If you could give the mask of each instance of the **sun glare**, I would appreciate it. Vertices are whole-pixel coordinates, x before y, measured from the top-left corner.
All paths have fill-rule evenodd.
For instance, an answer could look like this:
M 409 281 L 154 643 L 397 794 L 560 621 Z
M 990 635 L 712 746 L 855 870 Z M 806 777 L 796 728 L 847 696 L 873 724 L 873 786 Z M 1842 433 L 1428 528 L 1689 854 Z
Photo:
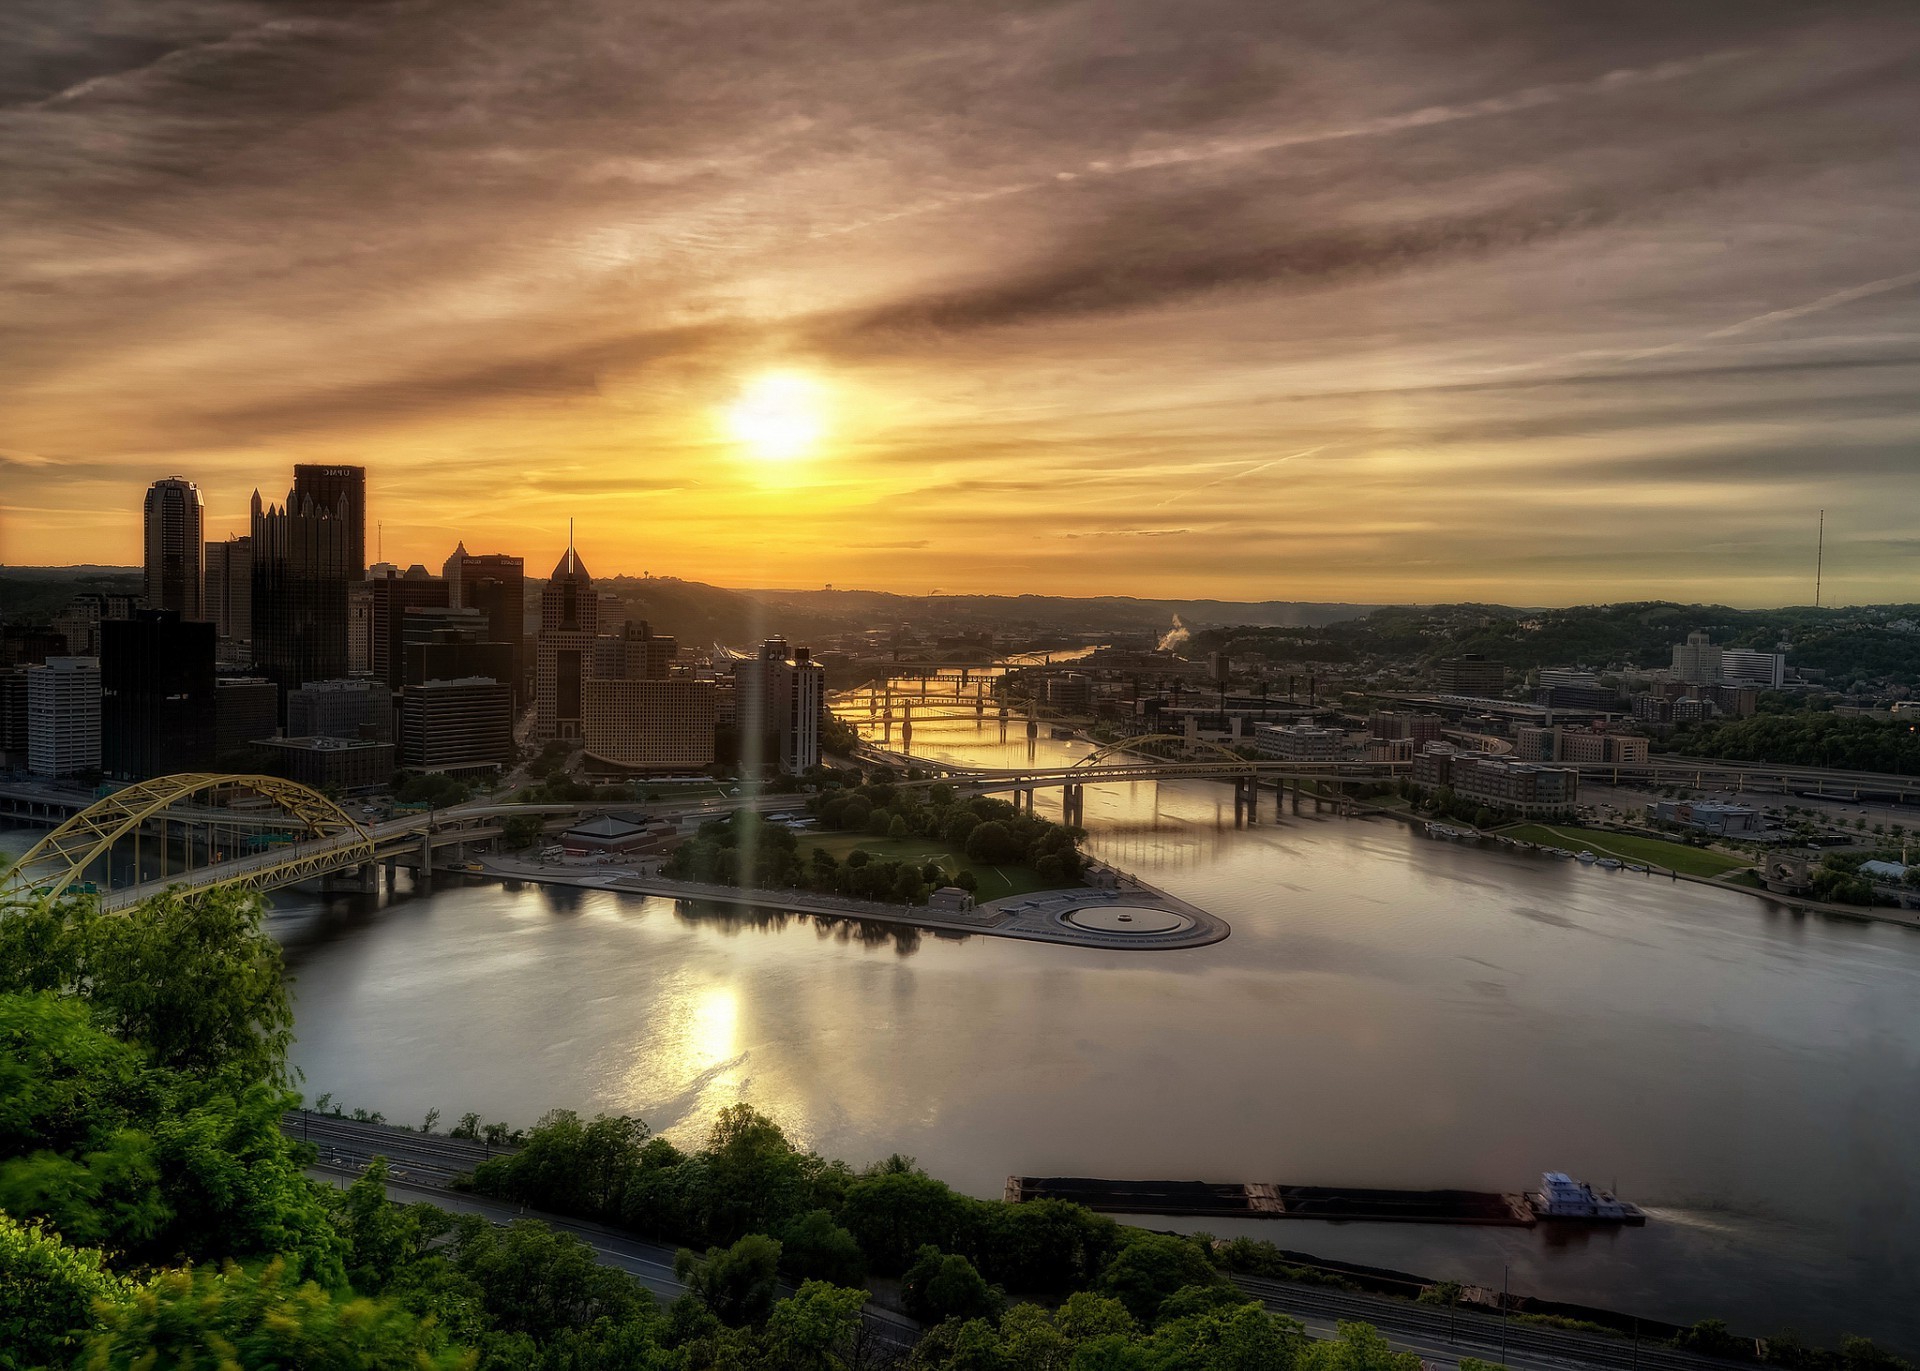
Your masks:
M 785 461 L 803 456 L 817 445 L 824 431 L 820 386 L 807 378 L 789 373 L 769 373 L 749 380 L 723 413 L 728 434 L 752 455 L 764 461 Z

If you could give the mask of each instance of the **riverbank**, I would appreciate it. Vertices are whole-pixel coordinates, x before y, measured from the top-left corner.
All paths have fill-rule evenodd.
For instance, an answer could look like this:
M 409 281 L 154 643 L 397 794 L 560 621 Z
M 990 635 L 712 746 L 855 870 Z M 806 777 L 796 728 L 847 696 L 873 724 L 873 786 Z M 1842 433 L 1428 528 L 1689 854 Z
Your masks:
M 480 872 L 467 867 L 463 874 L 858 921 L 1084 947 L 1141 951 L 1163 951 L 1205 946 L 1229 937 L 1232 928 L 1225 920 L 1127 874 L 1116 872 L 1118 884 L 1109 890 L 1083 887 L 1012 896 L 963 910 L 897 905 L 805 891 L 763 890 L 684 881 L 633 870 L 558 868 L 548 862 L 496 855 L 479 861 Z

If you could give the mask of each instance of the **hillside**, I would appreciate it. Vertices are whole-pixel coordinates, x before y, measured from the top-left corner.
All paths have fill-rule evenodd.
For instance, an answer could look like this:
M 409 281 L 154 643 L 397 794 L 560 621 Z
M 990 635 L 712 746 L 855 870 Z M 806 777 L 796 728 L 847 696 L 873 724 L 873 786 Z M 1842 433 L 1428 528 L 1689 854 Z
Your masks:
M 1785 641 L 1792 667 L 1825 672 L 1830 685 L 1920 681 L 1920 606 L 1908 604 L 1822 609 L 1807 607 L 1744 611 L 1716 605 L 1687 605 L 1656 601 L 1542 610 L 1475 604 L 1380 609 L 1359 618 L 1318 627 L 1277 629 L 1250 624 L 1196 633 L 1191 650 L 1222 649 L 1279 663 L 1426 665 L 1439 658 L 1477 653 L 1507 666 L 1516 675 L 1545 666 L 1578 666 L 1597 671 L 1625 667 L 1651 668 L 1669 664 L 1672 646 L 1694 629 L 1705 629 L 1719 645 L 1774 650 Z

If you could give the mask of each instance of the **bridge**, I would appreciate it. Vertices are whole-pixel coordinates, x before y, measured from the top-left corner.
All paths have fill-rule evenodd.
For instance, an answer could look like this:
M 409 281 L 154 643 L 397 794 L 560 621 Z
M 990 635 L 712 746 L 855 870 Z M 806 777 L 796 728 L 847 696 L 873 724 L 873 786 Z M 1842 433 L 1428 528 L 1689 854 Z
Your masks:
M 800 802 L 793 794 L 706 798 L 668 805 L 592 801 L 536 804 L 481 802 L 402 816 L 367 826 L 325 796 L 299 784 L 274 777 L 187 773 L 140 782 L 87 805 L 51 831 L 0 876 L 0 907 L 55 900 L 69 894 L 93 894 L 103 910 L 120 911 L 174 887 L 196 889 L 225 884 L 266 891 L 318 878 L 352 875 L 362 890 L 375 890 L 380 873 L 402 865 L 419 872 L 431 871 L 442 853 L 461 861 L 467 844 L 499 837 L 507 820 L 519 817 L 561 819 L 625 809 L 686 816 L 723 815 L 738 809 L 791 809 Z

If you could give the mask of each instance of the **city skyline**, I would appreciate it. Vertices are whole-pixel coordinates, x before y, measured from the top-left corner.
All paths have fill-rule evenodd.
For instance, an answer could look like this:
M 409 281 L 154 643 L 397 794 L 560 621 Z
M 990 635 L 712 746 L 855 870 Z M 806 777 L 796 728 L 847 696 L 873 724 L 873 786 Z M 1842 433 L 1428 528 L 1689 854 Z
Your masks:
M 0 73 L 10 209 L 1 212 L 0 557 L 10 564 L 139 563 L 139 493 L 176 474 L 205 492 L 207 538 L 245 533 L 252 489 L 276 499 L 293 464 L 367 466 L 367 559 L 437 566 L 458 541 L 550 564 L 580 514 L 601 575 L 661 572 L 722 585 L 1395 602 L 1583 603 L 1656 598 L 1750 606 L 1810 603 L 1817 509 L 1827 510 L 1825 604 L 1911 600 L 1920 262 L 1913 257 L 1919 35 L 1903 5 L 1662 5 L 1380 4 L 1364 25 L 1344 5 L 1055 8 L 735 7 L 691 14 L 586 2 L 548 25 L 515 0 L 487 10 L 164 3 L 125 13 L 41 3 L 21 63 Z

